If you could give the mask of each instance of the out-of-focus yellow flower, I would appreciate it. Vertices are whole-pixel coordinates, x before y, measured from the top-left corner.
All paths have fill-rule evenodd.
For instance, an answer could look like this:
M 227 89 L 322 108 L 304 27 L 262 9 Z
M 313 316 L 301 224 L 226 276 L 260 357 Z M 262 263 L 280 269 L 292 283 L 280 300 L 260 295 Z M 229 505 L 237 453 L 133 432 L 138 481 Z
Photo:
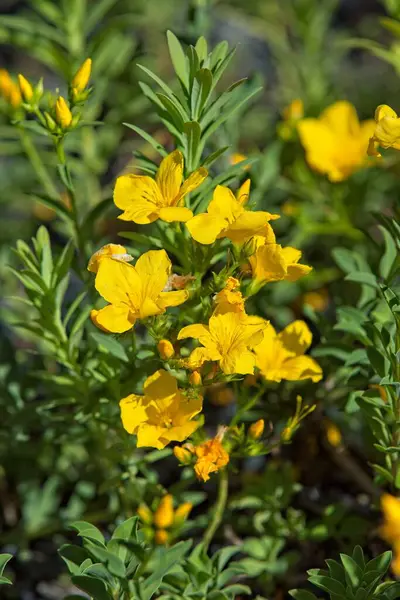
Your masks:
M 215 309 L 213 314 L 224 314 L 227 312 L 233 312 L 244 313 L 245 309 L 244 303 L 244 299 L 240 291 L 240 281 L 233 277 L 229 277 L 226 282 L 225 287 L 215 295 L 214 300 Z
M 329 444 L 335 448 L 340 446 L 342 441 L 342 436 L 339 428 L 330 420 L 326 420 L 325 425 L 326 438 Z
M 240 313 L 228 312 L 224 314 L 211 315 L 208 326 L 203 324 L 195 324 L 184 327 L 178 334 L 178 339 L 193 338 L 198 339 L 203 347 L 197 348 L 191 353 L 188 361 L 192 368 L 197 368 L 207 361 L 218 361 L 222 371 L 227 374 L 242 374 L 253 373 L 255 364 L 255 356 L 251 350 L 262 341 L 264 331 L 267 327 L 267 323 L 257 317 L 253 317 Z
M 72 114 L 65 99 L 61 96 L 59 96 L 56 102 L 55 109 L 56 120 L 59 126 L 63 129 L 68 129 L 72 122 Z
M 159 529 L 155 531 L 154 539 L 156 544 L 159 545 L 165 545 L 168 543 L 169 539 L 169 535 L 167 531 L 163 529 Z
M 292 200 L 287 200 L 282 206 L 282 212 L 285 216 L 292 217 L 293 217 L 299 214 L 300 210 L 300 206 L 299 202 L 296 202 Z
M 254 254 L 249 258 L 253 279 L 258 284 L 264 284 L 270 282 L 285 280 L 293 282 L 306 275 L 312 270 L 312 267 L 298 263 L 302 254 L 300 250 L 292 247 L 288 247 L 282 248 L 281 245 L 272 243 L 260 243 L 256 249 Z M 259 237 L 261 242 L 264 238 Z
M 292 101 L 288 106 L 283 109 L 282 114 L 285 121 L 296 121 L 302 119 L 304 115 L 304 107 L 302 99 L 297 98 Z
M 231 165 L 235 165 L 240 163 L 244 161 L 248 158 L 247 156 L 241 153 L 237 152 L 232 154 L 229 161 Z M 251 165 L 247 165 L 243 167 L 243 171 L 247 171 L 249 170 Z
M 89 81 L 91 73 L 92 64 L 92 60 L 88 57 L 79 68 L 73 78 L 71 84 L 71 86 L 75 92 L 79 94 L 79 93 L 83 92 L 87 85 Z
M 34 93 L 32 86 L 28 80 L 21 74 L 18 74 L 18 80 L 21 94 L 25 102 L 30 103 L 33 97 Z
M 222 445 L 221 441 L 218 436 L 217 437 L 202 443 L 194 448 L 194 452 L 197 458 L 194 468 L 196 475 L 198 479 L 205 482 L 210 479 L 210 473 L 217 472 L 228 464 L 229 460 L 229 455 Z
M 309 356 L 305 355 L 306 350 L 310 347 L 312 340 L 312 334 L 305 322 L 298 320 L 287 326 L 281 333 L 277 334 L 273 326 L 269 323 L 265 321 L 266 328 L 262 342 L 256 346 L 254 350 L 257 358 L 257 366 L 266 380 L 279 382 L 282 380 L 297 381 L 306 379 L 310 379 L 314 382 L 319 381 L 323 376 L 321 368 L 315 360 Z
M 149 508 L 146 504 L 141 504 L 138 508 L 137 513 L 143 523 L 147 524 L 151 524 L 153 521 L 153 515 Z
M 189 502 L 183 502 L 176 510 L 174 516 L 173 525 L 180 525 L 186 520 L 190 513 L 193 507 L 193 504 Z
M 320 288 L 322 289 L 306 292 L 302 297 L 302 304 L 307 305 L 314 309 L 315 312 L 324 312 L 327 308 L 329 304 L 329 296 L 328 292 L 326 288 Z
M 6 101 L 8 103 L 14 108 L 18 108 L 22 101 L 22 99 L 19 87 L 12 79 L 8 71 L 4 69 L 0 69 L 0 93 Z
M 231 387 L 225 386 L 227 385 L 217 383 L 213 385 L 208 388 L 208 396 L 211 404 L 218 406 L 226 406 L 232 404 L 235 400 L 235 395 Z
M 189 379 L 189 383 L 192 385 L 196 386 L 200 386 L 202 383 L 202 378 L 200 373 L 196 370 L 195 370 L 190 374 Z
M 146 252 L 139 258 L 134 266 L 120 260 L 103 256 L 99 263 L 95 282 L 95 286 L 100 295 L 110 304 L 95 313 L 95 324 L 110 332 L 121 333 L 130 330 L 137 319 L 143 319 L 153 315 L 164 313 L 167 307 L 181 305 L 188 297 L 188 292 L 184 290 L 180 291 L 164 292 L 163 289 L 166 284 L 171 271 L 171 263 L 168 256 L 164 250 Z
M 264 431 L 265 424 L 263 419 L 259 419 L 259 420 L 251 424 L 248 430 L 248 436 L 254 440 L 256 440 L 260 439 Z
M 384 494 L 381 498 L 381 507 L 384 518 L 384 522 L 380 530 L 380 534 L 383 539 L 393 546 L 395 556 L 391 566 L 393 571 L 396 576 L 400 576 L 400 499 L 389 494 Z
M 124 262 L 129 262 L 133 260 L 132 256 L 128 254 L 126 249 L 124 246 L 117 244 L 107 244 L 94 253 L 91 257 L 88 264 L 87 268 L 90 272 L 97 273 L 98 269 L 100 263 L 103 258 L 112 258 L 116 260 L 120 260 Z
M 369 139 L 374 134 L 375 124 L 373 120 L 364 121 L 360 123 L 354 106 L 345 100 L 333 104 L 323 111 L 318 119 L 312 118 L 307 118 L 300 121 L 297 126 L 301 142 L 306 152 L 306 158 L 311 168 L 323 174 L 327 175 L 330 181 L 335 182 L 343 181 L 366 163 L 366 156 Z
M 132 394 L 121 400 L 120 405 L 122 422 L 125 429 L 128 433 L 137 435 L 137 447 L 147 446 L 162 449 L 172 441 L 182 441 L 189 437 L 199 426 L 199 422 L 191 419 L 202 411 L 202 396 L 188 400 L 178 388 L 177 381 L 171 374 L 164 370 L 159 370 L 145 380 L 144 387 L 144 396 Z
M 174 347 L 170 341 L 165 339 L 163 339 L 158 342 L 157 347 L 159 354 L 162 359 L 167 360 L 173 357 L 175 353 Z
M 132 221 L 139 224 L 149 224 L 159 219 L 169 222 L 179 221 L 184 222 L 189 220 L 193 215 L 192 211 L 184 206 L 184 197 L 199 186 L 208 177 L 208 171 L 202 167 L 194 171 L 182 184 L 183 174 L 183 155 L 178 149 L 162 160 L 156 176 L 155 180 L 148 176 L 129 174 L 118 177 L 114 192 L 114 202 L 118 208 L 124 211 L 118 218 L 127 221 Z
M 369 142 L 368 153 L 371 156 L 381 157 L 381 155 L 377 149 L 380 146 L 385 149 L 390 147 L 400 151 L 400 119 L 395 111 L 390 107 L 386 105 L 379 105 L 375 112 L 375 129 Z
M 192 453 L 187 449 L 183 447 L 179 446 L 175 446 L 173 450 L 175 456 L 179 462 L 180 463 L 184 465 L 190 464 L 192 460 Z
M 280 217 L 276 215 L 263 211 L 247 211 L 243 205 L 243 200 L 239 201 L 228 187 L 219 185 L 214 190 L 213 198 L 208 206 L 207 213 L 199 214 L 187 221 L 186 225 L 192 237 L 198 242 L 206 245 L 214 243 L 217 239 L 228 238 L 235 243 L 241 243 L 245 242 L 254 235 L 262 235 L 264 231 L 271 228 L 269 221 Z M 242 193 L 242 197 L 247 201 L 248 195 Z
M 368 387 L 371 389 L 376 389 L 378 392 L 381 399 L 386 403 L 388 402 L 387 392 L 384 386 L 377 384 L 370 384 Z
M 160 501 L 157 509 L 154 514 L 154 523 L 156 527 L 161 529 L 165 529 L 171 526 L 174 519 L 173 498 L 171 494 L 166 494 Z

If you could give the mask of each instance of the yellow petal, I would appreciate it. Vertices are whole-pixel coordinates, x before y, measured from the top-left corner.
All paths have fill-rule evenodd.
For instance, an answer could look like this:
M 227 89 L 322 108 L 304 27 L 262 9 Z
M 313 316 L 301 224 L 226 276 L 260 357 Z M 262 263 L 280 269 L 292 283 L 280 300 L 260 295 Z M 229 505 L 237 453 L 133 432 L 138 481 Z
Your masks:
M 96 289 L 105 300 L 110 303 L 115 304 L 123 302 L 131 305 L 130 298 L 134 297 L 137 301 L 139 299 L 142 285 L 141 281 L 135 268 L 129 264 L 121 261 L 116 261 L 109 257 L 104 257 L 99 264 L 95 282 Z
M 374 117 L 376 122 L 378 122 L 383 118 L 391 118 L 395 119 L 399 116 L 397 114 L 392 108 L 387 105 L 380 105 L 376 108 Z
M 164 308 L 177 306 L 185 302 L 189 297 L 189 292 L 185 290 L 177 290 L 179 291 L 161 292 L 157 303 L 160 307 Z
M 168 372 L 163 369 L 160 369 L 152 375 L 147 378 L 144 384 L 144 390 L 146 395 L 155 400 L 160 399 L 178 394 L 178 389 L 177 380 Z
M 99 328 L 112 333 L 122 333 L 131 329 L 135 322 L 135 318 L 132 317 L 132 314 L 126 306 L 119 307 L 111 304 L 96 312 L 96 313 L 92 318 L 93 321 Z
M 118 177 L 116 183 L 114 191 L 114 202 L 117 207 L 125 212 L 119 217 L 123 220 L 135 222 L 139 224 L 145 224 L 150 223 L 157 219 L 159 209 L 163 204 L 163 200 L 158 185 L 151 177 L 134 175 L 131 174 Z
M 163 306 L 159 306 L 161 305 L 153 299 L 146 295 L 141 301 L 139 307 L 138 312 L 139 310 L 138 318 L 144 319 L 153 316 L 163 313 L 165 310 Z
M 231 352 L 226 355 L 221 359 L 220 364 L 222 371 L 226 374 L 253 374 L 256 363 L 256 357 L 252 352 L 248 351 L 239 351 L 235 352 Z
M 231 190 L 225 186 L 219 185 L 214 189 L 213 198 L 208 207 L 208 212 L 210 215 L 222 217 L 231 223 L 242 213 L 244 212 L 244 209 L 235 197 Z
M 300 264 L 293 264 L 287 266 L 287 274 L 285 278 L 287 281 L 294 282 L 300 278 L 307 275 L 312 271 L 312 267 L 306 265 Z
M 218 236 L 224 229 L 227 225 L 227 221 L 220 215 L 213 215 L 204 213 L 195 216 L 185 223 L 193 239 L 198 242 L 206 245 L 214 243 Z
M 400 149 L 400 118 L 396 119 L 390 118 L 382 118 L 378 123 L 375 128 L 374 137 L 377 142 L 384 148 L 392 147 L 396 149 Z
M 339 101 L 330 106 L 321 113 L 320 120 L 324 123 L 338 136 L 344 138 L 348 136 L 355 137 L 359 135 L 360 131 L 360 125 L 357 113 L 353 105 L 346 101 Z
M 265 282 L 269 282 L 278 281 L 284 279 L 287 273 L 286 263 L 282 255 L 282 247 L 277 244 L 266 244 L 258 248 L 253 256 L 251 256 L 249 260 L 252 270 L 253 277 L 256 281 Z
M 242 243 L 246 241 L 250 238 L 263 232 L 266 224 L 270 217 L 270 213 L 259 211 L 252 212 L 250 211 L 245 211 L 237 217 L 237 218 L 221 235 L 230 239 L 235 243 Z
M 191 369 L 197 369 L 201 367 L 205 362 L 210 362 L 219 361 L 222 357 L 216 346 L 209 345 L 211 346 L 195 348 L 189 356 L 188 363 Z
M 312 335 L 308 326 L 304 321 L 296 320 L 286 327 L 278 336 L 287 351 L 296 355 L 302 355 L 310 346 L 312 342 Z
M 317 119 L 304 119 L 299 122 L 297 127 L 301 142 L 306 152 L 306 157 L 307 161 L 312 168 L 323 173 L 337 172 L 337 168 L 335 160 L 335 156 L 337 149 L 337 140 L 333 131 L 329 128 L 327 124 L 322 122 Z
M 182 399 L 179 405 L 179 409 L 178 413 L 174 417 L 174 425 L 183 425 L 186 421 L 191 419 L 195 416 L 200 413 L 203 407 L 203 398 L 200 396 L 190 400 L 186 400 Z
M 236 194 L 236 197 L 238 201 L 242 206 L 246 204 L 248 201 L 250 190 L 251 180 L 247 178 L 238 190 Z
M 208 172 L 205 168 L 201 167 L 190 174 L 188 178 L 184 182 L 181 188 L 178 196 L 178 200 L 182 198 L 189 193 L 198 187 L 208 176 Z
M 311 379 L 313 382 L 317 382 L 321 380 L 323 376 L 322 370 L 318 363 L 315 360 L 308 356 L 298 356 L 284 362 L 282 373 L 282 379 L 290 381 L 298 381 L 307 379 Z
M 137 433 L 137 447 L 152 447 L 158 449 L 163 449 L 168 442 L 162 439 L 164 433 L 169 430 L 166 427 L 144 423 L 138 428 Z
M 193 324 L 185 327 L 181 329 L 178 335 L 177 339 L 180 340 L 188 338 L 192 338 L 197 339 L 203 344 L 207 342 L 210 338 L 210 334 L 209 329 L 206 325 L 200 324 Z
M 119 403 L 122 423 L 124 428 L 129 434 L 135 434 L 139 426 L 143 423 L 147 421 L 146 403 L 143 396 L 132 394 L 122 399 Z
M 156 176 L 156 183 L 158 184 L 163 200 L 163 206 L 170 206 L 174 204 L 179 192 L 181 186 L 183 174 L 183 155 L 179 150 L 175 150 L 162 160 Z
M 161 208 L 159 212 L 159 218 L 167 222 L 186 222 L 193 217 L 192 211 L 184 207 L 180 207 L 175 206 L 169 207 Z
M 153 251 L 149 251 L 140 256 L 136 263 L 135 268 L 141 282 L 142 294 L 142 301 L 146 297 L 156 300 L 167 283 L 171 270 L 171 262 L 165 250 L 157 250 Z
M 172 441 L 176 441 L 181 442 L 187 439 L 200 425 L 200 421 L 190 421 L 184 424 L 174 427 L 169 428 L 164 430 L 161 438 L 165 445 Z
M 124 246 L 117 244 L 107 244 L 100 249 L 92 255 L 89 261 L 87 268 L 90 271 L 96 273 L 98 270 L 98 266 L 102 258 L 107 257 L 105 256 L 111 257 L 114 255 L 119 255 L 123 256 L 127 254 L 126 248 Z
M 293 264 L 298 263 L 302 255 L 302 253 L 300 250 L 290 246 L 282 248 L 282 255 L 284 259 L 287 264 Z

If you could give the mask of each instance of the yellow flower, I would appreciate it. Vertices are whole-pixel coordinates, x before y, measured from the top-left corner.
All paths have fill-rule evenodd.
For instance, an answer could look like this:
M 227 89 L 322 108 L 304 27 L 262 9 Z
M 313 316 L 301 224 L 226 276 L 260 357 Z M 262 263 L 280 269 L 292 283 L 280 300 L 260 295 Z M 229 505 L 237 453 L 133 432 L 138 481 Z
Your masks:
M 22 100 L 21 93 L 19 87 L 15 84 L 10 75 L 8 71 L 4 69 L 0 69 L 0 93 L 4 98 L 13 108 L 17 108 L 21 104 Z
M 99 265 L 102 259 L 107 257 L 112 258 L 116 260 L 120 260 L 124 262 L 129 262 L 133 260 L 132 256 L 128 254 L 126 249 L 124 246 L 117 244 L 107 244 L 94 253 L 91 257 L 88 264 L 87 269 L 93 273 L 97 273 Z
M 175 353 L 174 347 L 170 341 L 165 339 L 163 339 L 158 342 L 157 347 L 159 354 L 162 359 L 167 360 L 173 357 Z
M 181 221 L 185 222 L 193 216 L 193 212 L 184 206 L 184 197 L 199 186 L 208 175 L 208 170 L 200 168 L 193 172 L 182 184 L 183 172 L 183 155 L 178 149 L 162 160 L 156 176 L 155 180 L 148 176 L 129 174 L 118 177 L 114 192 L 114 202 L 118 208 L 124 211 L 118 218 L 127 221 L 132 221 L 139 224 L 146 224 L 154 222 L 159 218 L 167 222 Z
M 207 391 L 207 396 L 212 404 L 216 406 L 227 406 L 235 402 L 236 398 L 232 388 L 227 386 L 223 384 L 218 383 L 210 386 Z
M 259 419 L 259 420 L 251 424 L 248 430 L 248 436 L 254 440 L 258 440 L 262 435 L 264 431 L 264 428 L 265 424 L 263 419 Z
M 241 153 L 233 153 L 230 158 L 229 161 L 231 165 L 235 165 L 240 163 L 246 160 L 247 156 Z M 243 167 L 243 171 L 247 171 L 249 170 L 251 165 L 248 165 Z
M 154 514 L 154 523 L 157 528 L 164 529 L 170 527 L 172 524 L 174 519 L 173 498 L 172 494 L 166 494 L 160 501 L 157 509 Z
M 202 383 L 202 378 L 200 373 L 196 370 L 195 370 L 190 374 L 189 379 L 189 383 L 194 386 L 200 386 Z
M 29 103 L 32 99 L 34 94 L 32 86 L 28 80 L 21 74 L 18 75 L 18 80 L 21 94 L 24 100 Z
M 365 164 L 369 138 L 373 135 L 375 126 L 373 120 L 364 121 L 360 123 L 355 109 L 349 102 L 341 101 L 333 104 L 323 111 L 318 119 L 312 118 L 307 118 L 300 121 L 297 126 L 301 142 L 305 149 L 307 162 L 314 170 L 327 175 L 331 182 L 338 182 L 344 180 Z
M 266 328 L 262 342 L 254 348 L 257 359 L 257 366 L 266 380 L 279 382 L 282 380 L 296 381 L 306 379 L 310 379 L 314 382 L 319 381 L 322 377 L 322 370 L 316 361 L 309 356 L 305 355 L 306 350 L 310 347 L 312 340 L 312 334 L 305 322 L 298 320 L 287 326 L 281 333 L 277 334 L 273 326 L 265 321 Z
M 246 179 L 236 192 L 236 198 L 239 203 L 243 206 L 244 205 L 248 202 L 250 191 L 251 180 L 250 179 Z M 274 218 L 278 218 L 278 215 L 274 215 Z
M 177 508 L 174 515 L 174 519 L 173 524 L 174 526 L 178 526 L 182 524 L 187 518 L 191 511 L 193 507 L 193 504 L 189 502 L 184 502 Z
M 381 507 L 384 517 L 384 523 L 380 530 L 380 534 L 384 540 L 392 545 L 395 555 L 392 565 L 392 569 L 396 576 L 400 576 L 400 499 L 389 494 L 384 494 L 381 498 Z
M 147 524 L 151 524 L 153 520 L 153 515 L 152 513 L 146 504 L 141 504 L 138 508 L 137 513 L 143 523 Z
M 255 356 L 251 350 L 262 341 L 264 331 L 267 327 L 267 323 L 257 317 L 253 317 L 242 313 L 228 312 L 224 314 L 217 314 L 210 317 L 208 326 L 203 324 L 195 324 L 184 327 L 178 334 L 178 340 L 189 338 L 194 338 L 199 340 L 203 347 L 195 348 L 189 358 L 189 364 L 194 368 L 200 367 L 205 361 L 218 361 L 222 371 L 227 374 L 242 374 L 253 373 L 255 364 Z
M 302 304 L 310 306 L 316 312 L 324 312 L 329 305 L 329 296 L 328 292 L 326 288 L 320 288 L 322 289 L 306 292 L 302 297 Z
M 89 81 L 91 72 L 92 64 L 92 60 L 89 58 L 87 58 L 80 67 L 77 71 L 72 80 L 71 86 L 77 93 L 81 93 L 86 87 Z
M 304 115 L 304 107 L 302 99 L 297 98 L 292 101 L 282 112 L 283 119 L 286 121 L 294 121 L 302 119 Z
M 312 269 L 309 265 L 298 264 L 302 254 L 300 250 L 288 246 L 283 249 L 281 245 L 273 243 L 262 243 L 262 238 L 256 237 L 260 240 L 254 254 L 249 259 L 253 279 L 260 284 L 283 280 L 294 282 L 303 276 L 308 274 Z
M 166 284 L 171 271 L 171 263 L 168 256 L 164 250 L 145 252 L 133 266 L 125 262 L 104 256 L 99 263 L 95 283 L 95 287 L 100 294 L 109 304 L 94 314 L 94 323 L 109 332 L 122 333 L 131 329 L 137 319 L 143 319 L 147 317 L 164 313 L 167 307 L 181 305 L 188 297 L 188 292 L 184 290 L 180 291 L 164 292 L 163 289 Z
M 192 460 L 192 453 L 187 449 L 183 447 L 178 446 L 174 446 L 173 452 L 175 456 L 179 462 L 180 463 L 184 465 L 190 464 Z
M 261 235 L 264 231 L 271 228 L 269 221 L 279 217 L 268 212 L 260 211 L 247 211 L 242 204 L 248 199 L 248 194 L 242 194 L 242 200 L 237 200 L 229 188 L 218 184 L 214 191 L 213 198 L 208 206 L 207 213 L 199 214 L 187 221 L 186 225 L 193 239 L 202 244 L 213 244 L 217 239 L 224 238 L 228 238 L 235 243 L 243 243 L 253 236 L 259 234 Z M 246 186 L 250 185 L 246 182 Z
M 205 482 L 210 479 L 210 473 L 217 472 L 228 464 L 229 460 L 229 455 L 225 449 L 224 449 L 220 440 L 217 435 L 217 437 L 202 443 L 194 448 L 194 452 L 197 458 L 194 468 L 197 478 Z
M 158 529 L 155 533 L 154 539 L 157 545 L 165 545 L 167 544 L 169 539 L 169 535 L 167 531 L 163 529 Z
M 326 420 L 325 424 L 325 428 L 326 436 L 328 443 L 335 448 L 341 445 L 342 440 L 342 436 L 340 431 L 338 427 L 330 420 Z
M 227 312 L 233 312 L 244 313 L 245 309 L 244 303 L 244 299 L 239 289 L 240 283 L 235 277 L 229 277 L 223 289 L 215 295 L 214 300 L 215 307 L 214 314 L 223 314 Z
M 377 150 L 378 145 L 384 148 L 389 148 L 391 147 L 397 150 L 400 150 L 400 119 L 395 111 L 386 105 L 379 105 L 375 112 L 375 119 L 376 125 L 368 147 L 368 154 L 371 156 L 375 156 L 380 157 L 381 155 Z
M 170 374 L 164 370 L 160 370 L 146 379 L 144 386 L 144 396 L 132 394 L 120 401 L 121 417 L 124 428 L 128 433 L 137 435 L 137 447 L 147 446 L 162 449 L 172 441 L 182 441 L 189 437 L 199 426 L 199 421 L 191 421 L 202 409 L 202 400 L 200 396 L 194 399 L 187 399 L 178 388 L 176 379 Z
M 56 120 L 63 130 L 69 128 L 72 122 L 72 114 L 64 98 L 60 96 L 57 100 L 55 107 Z

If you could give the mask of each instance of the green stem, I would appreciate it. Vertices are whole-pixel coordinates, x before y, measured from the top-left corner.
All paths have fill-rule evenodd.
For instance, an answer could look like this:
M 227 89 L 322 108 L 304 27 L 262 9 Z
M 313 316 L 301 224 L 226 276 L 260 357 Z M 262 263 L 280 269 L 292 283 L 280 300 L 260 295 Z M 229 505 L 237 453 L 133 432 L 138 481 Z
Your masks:
M 58 192 L 47 170 L 28 133 L 23 129 L 19 127 L 19 132 L 21 141 L 24 151 L 45 191 L 48 196 L 54 198 L 58 198 Z
M 203 536 L 203 547 L 205 552 L 207 552 L 209 546 L 215 534 L 223 519 L 223 516 L 227 501 L 229 482 L 227 468 L 221 470 L 219 476 L 219 484 L 217 500 L 213 512 L 213 516 Z

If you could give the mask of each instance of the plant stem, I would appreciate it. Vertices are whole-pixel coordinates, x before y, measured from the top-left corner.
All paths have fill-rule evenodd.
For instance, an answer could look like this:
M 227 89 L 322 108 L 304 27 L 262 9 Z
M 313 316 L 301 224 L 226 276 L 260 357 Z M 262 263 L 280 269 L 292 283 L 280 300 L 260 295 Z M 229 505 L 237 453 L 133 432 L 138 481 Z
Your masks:
M 56 188 L 40 156 L 35 147 L 29 134 L 23 129 L 19 127 L 19 132 L 20 138 L 24 151 L 32 166 L 47 195 L 55 199 L 59 196 Z
M 217 530 L 223 519 L 223 514 L 226 506 L 228 495 L 228 486 L 229 482 L 227 468 L 221 470 L 219 476 L 219 484 L 217 500 L 213 512 L 213 517 L 207 528 L 203 537 L 203 547 L 205 552 L 207 552 L 209 546 Z

